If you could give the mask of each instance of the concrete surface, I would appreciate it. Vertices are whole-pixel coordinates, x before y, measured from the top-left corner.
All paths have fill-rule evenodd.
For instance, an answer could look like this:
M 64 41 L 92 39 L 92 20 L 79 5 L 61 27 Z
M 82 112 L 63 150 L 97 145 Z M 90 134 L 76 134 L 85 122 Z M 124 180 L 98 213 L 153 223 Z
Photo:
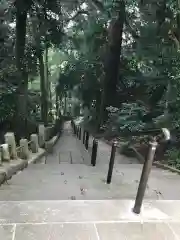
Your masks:
M 45 156 L 45 151 L 42 149 L 40 147 L 38 153 L 30 153 L 29 159 L 27 160 L 17 159 L 6 162 L 3 162 L 0 167 L 0 185 L 4 183 L 6 181 L 12 178 L 12 176 L 18 173 L 28 166 L 28 164 L 33 163 L 34 163 L 40 159 L 44 154 Z
M 0 200 L 64 200 L 69 199 L 73 196 L 77 199 L 89 199 L 93 200 L 100 199 L 133 199 L 135 198 L 138 185 L 138 181 L 134 181 L 133 178 L 128 177 L 128 171 L 133 171 L 133 169 L 124 169 L 122 175 L 122 168 L 120 172 L 116 173 L 118 169 L 114 170 L 116 174 L 113 178 L 112 184 L 108 185 L 106 183 L 107 166 L 94 168 L 83 164 L 70 164 L 64 163 L 51 165 L 47 160 L 47 164 L 39 164 L 31 165 L 25 170 L 8 181 L 8 185 L 2 185 L 0 189 Z M 155 191 L 149 187 L 146 193 L 146 198 L 151 199 L 158 199 Z M 138 180 L 138 173 L 140 173 L 139 169 L 137 169 L 136 174 Z M 179 193 L 174 190 L 177 196 Z
M 43 240 L 75 240 L 73 239 L 82 240 L 111 240 L 109 239 L 118 240 L 178 240 L 180 236 L 178 233 L 179 223 L 172 224 L 162 223 L 143 223 L 145 224 L 137 223 L 131 223 L 126 222 L 122 223 L 105 223 L 95 224 L 91 223 L 87 224 L 78 223 L 53 224 L 40 224 L 12 225 L 0 226 L 0 236 L 4 240 Z
M 116 158 L 112 181 L 110 185 L 106 185 L 106 179 L 110 154 L 110 146 L 103 142 L 99 142 L 98 154 L 96 167 L 90 166 L 90 160 L 92 137 L 90 140 L 90 148 L 88 153 L 85 149 L 81 142 L 72 134 L 69 123 L 66 123 L 62 137 L 54 147 L 53 153 L 42 157 L 41 161 L 34 164 L 30 164 L 28 168 L 16 175 L 5 184 L 0 187 L 0 239 L 7 240 L 41 240 L 65 240 L 77 239 L 108 240 L 112 239 L 133 240 L 180 240 L 180 176 L 175 173 L 153 167 L 150 176 L 141 213 L 140 215 L 135 215 L 132 211 L 141 173 L 142 167 L 135 158 L 129 159 L 117 153 Z M 41 152 L 41 156 L 45 153 Z
M 180 200 L 173 201 L 173 206 L 171 201 L 165 200 L 145 200 L 142 209 L 141 214 L 137 215 L 132 212 L 132 209 L 134 205 L 134 200 L 75 200 L 77 201 L 69 200 L 60 200 L 56 201 L 0 201 L 0 224 L 23 224 L 56 223 L 98 223 L 105 222 L 109 223 L 116 222 L 141 222 L 139 223 L 148 222 L 180 222 L 180 213 L 176 210 L 180 208 Z
M 174 210 L 180 208 L 180 201 L 174 201 L 172 206 L 172 201 L 145 201 L 140 215 L 135 214 L 131 211 L 135 201 L 129 200 L 83 201 L 75 201 L 67 200 L 65 201 L 50 201 L 0 202 L 0 239 L 8 239 L 19 240 L 24 239 L 33 240 L 37 240 L 41 239 L 46 240 L 52 239 L 57 240 L 62 239 L 78 239 L 82 240 L 86 239 L 101 240 L 119 239 L 150 240 L 154 239 L 161 240 L 176 240 L 180 239 L 180 214 L 175 213 Z
M 0 187 L 0 200 L 65 200 L 69 199 L 90 200 L 117 199 L 135 199 L 142 169 L 142 165 L 134 163 L 128 164 L 123 164 L 119 161 L 124 158 L 118 153 L 116 155 L 116 161 L 113 173 L 112 182 L 110 185 L 105 184 L 108 170 L 108 153 L 109 145 L 100 142 L 98 151 L 97 166 L 95 167 L 90 166 L 90 156 L 83 146 L 81 141 L 77 140 L 72 134 L 71 130 L 68 124 L 66 125 L 62 136 L 54 147 L 53 153 L 43 157 L 41 162 L 29 165 L 27 169 L 15 176 L 5 184 Z M 180 200 L 180 177 L 178 174 L 163 170 L 153 167 L 150 176 L 145 196 L 146 199 L 155 199 Z
M 39 161 L 43 156 L 45 156 L 46 153 L 44 149 L 40 148 L 39 148 L 37 153 L 33 153 L 31 152 L 30 154 L 30 158 L 28 160 L 28 164 L 35 163 Z

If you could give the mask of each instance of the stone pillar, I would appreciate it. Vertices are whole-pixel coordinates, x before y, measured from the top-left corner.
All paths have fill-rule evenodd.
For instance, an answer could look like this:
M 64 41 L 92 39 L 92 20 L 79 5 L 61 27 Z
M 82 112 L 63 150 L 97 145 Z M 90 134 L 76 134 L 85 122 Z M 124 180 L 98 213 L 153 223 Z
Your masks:
M 0 165 L 2 165 L 2 147 L 0 145 Z
M 7 143 L 6 144 L 2 144 L 1 146 L 2 160 L 6 161 L 10 161 L 9 147 Z
M 13 132 L 7 132 L 5 135 L 5 143 L 8 144 L 9 148 L 10 158 L 15 159 L 17 159 L 17 154 L 16 147 L 15 136 Z
M 50 141 L 46 141 L 45 146 L 46 151 L 49 153 L 53 153 L 53 143 L 51 139 Z
M 42 147 L 44 146 L 45 140 L 45 129 L 44 124 L 40 124 L 39 127 L 39 146 Z
M 48 141 L 50 138 L 51 132 L 51 128 L 53 127 L 49 126 L 45 128 L 45 141 Z
M 32 153 L 37 153 L 39 148 L 38 139 L 38 135 L 36 134 L 32 134 L 30 138 L 31 142 L 30 149 L 31 147 Z
M 21 139 L 20 142 L 20 158 L 23 159 L 28 159 L 30 154 L 28 146 L 28 140 L 26 139 Z
M 48 141 L 48 135 L 49 127 L 45 127 L 44 132 L 44 140 L 47 141 Z

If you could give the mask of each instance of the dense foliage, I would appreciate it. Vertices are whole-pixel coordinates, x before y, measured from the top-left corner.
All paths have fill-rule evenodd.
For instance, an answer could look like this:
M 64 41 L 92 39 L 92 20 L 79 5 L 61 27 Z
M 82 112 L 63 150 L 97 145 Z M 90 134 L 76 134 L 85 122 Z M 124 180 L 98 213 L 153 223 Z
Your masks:
M 9 122 L 20 136 L 27 133 L 31 124 L 36 125 L 37 121 L 42 121 L 47 124 L 61 112 L 65 114 L 71 112 L 78 116 L 81 109 L 88 109 L 89 118 L 97 131 L 103 126 L 114 131 L 118 134 L 122 132 L 134 132 L 161 127 L 179 128 L 180 122 L 180 36 L 180 4 L 178 0 L 137 0 L 109 0 L 105 1 L 97 0 L 74 0 L 70 1 L 60 0 L 0 0 L 0 7 L 0 123 Z M 21 128 L 18 127 L 21 120 Z

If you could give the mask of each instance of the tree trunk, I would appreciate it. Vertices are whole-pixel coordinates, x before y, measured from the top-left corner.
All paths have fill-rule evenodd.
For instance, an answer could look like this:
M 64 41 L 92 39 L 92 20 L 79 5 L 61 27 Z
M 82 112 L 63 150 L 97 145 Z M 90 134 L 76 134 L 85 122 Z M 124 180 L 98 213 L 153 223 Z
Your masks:
M 59 97 L 57 93 L 57 90 L 56 93 L 56 119 L 60 118 L 59 117 Z
M 25 10 L 23 11 L 19 10 L 19 3 L 20 2 L 16 1 L 16 43 L 15 50 L 16 66 L 18 71 L 19 81 L 17 89 L 17 97 L 16 108 L 17 110 L 16 115 L 16 119 L 17 133 L 18 137 L 22 137 L 26 136 L 27 130 L 27 104 L 28 84 L 28 76 L 26 71 L 26 67 L 24 63 L 25 42 L 26 40 L 26 31 L 27 11 Z
M 17 106 L 17 116 L 16 120 L 17 128 L 17 132 L 18 138 L 23 138 L 27 137 L 28 131 L 28 121 L 27 123 L 28 110 L 27 112 L 28 106 L 27 104 L 28 100 L 28 74 L 24 74 L 23 76 L 23 80 L 24 80 L 20 87 L 18 89 Z
M 48 91 L 48 99 L 50 95 L 49 90 L 49 81 L 48 66 L 48 49 L 46 45 L 45 52 L 45 61 L 44 65 L 45 67 L 45 74 L 46 88 Z
M 105 90 L 103 89 L 101 93 L 101 101 L 99 114 L 98 117 L 99 115 L 97 122 L 97 131 L 100 129 L 102 122 L 104 118 L 104 113 L 105 99 Z
M 63 108 L 63 104 L 62 99 L 63 97 L 61 92 L 59 95 L 59 111 L 62 115 L 63 114 L 62 110 Z
M 48 61 L 48 45 L 47 34 L 47 30 L 45 33 L 45 79 L 46 83 L 47 95 L 48 93 L 47 97 L 49 105 L 48 107 L 49 107 L 51 114 L 50 114 L 52 117 L 52 99 L 51 88 L 51 84 L 49 80 L 49 76 Z M 44 17 L 46 22 L 48 21 L 47 16 L 47 7 L 48 1 L 46 0 L 44 2 Z
M 98 90 L 96 90 L 96 120 L 98 121 L 100 109 L 101 103 L 101 92 L 98 88 Z
M 48 96 L 48 98 L 50 105 L 49 103 L 49 108 L 52 109 L 52 97 L 51 88 L 51 84 L 49 80 L 49 75 L 48 60 L 48 48 L 47 43 L 45 43 L 46 47 L 45 48 L 45 76 L 46 84 L 46 88 L 48 92 L 47 91 Z
M 41 51 L 40 50 L 38 54 L 39 64 L 40 80 L 41 96 L 41 118 L 45 126 L 48 124 L 48 109 L 47 92 L 46 87 L 44 66 L 43 56 L 43 52 Z
M 123 28 L 125 20 L 125 4 L 123 0 L 119 0 L 117 9 L 118 15 L 116 19 L 111 21 L 109 29 L 109 34 L 107 50 L 106 57 L 104 65 L 104 72 L 105 74 L 103 82 L 103 88 L 101 96 L 101 101 L 100 112 L 98 122 L 98 131 L 100 127 L 105 117 L 105 113 L 107 114 L 106 107 L 111 106 L 116 106 L 117 102 L 117 95 L 116 91 L 118 81 L 119 73 L 120 58 L 121 54 L 122 40 Z
M 107 55 L 104 66 L 105 74 L 105 78 L 104 82 L 105 86 L 105 94 L 104 94 L 106 98 L 105 101 L 105 107 L 110 106 L 116 106 L 116 97 L 117 93 L 116 93 L 119 74 L 120 60 L 121 53 L 122 41 L 123 28 L 125 20 L 125 6 L 124 1 L 120 0 L 119 0 L 117 8 L 118 15 L 116 19 L 111 21 L 109 29 L 109 35 L 108 44 Z
M 67 95 L 65 91 L 64 98 L 64 116 L 66 116 L 67 112 Z

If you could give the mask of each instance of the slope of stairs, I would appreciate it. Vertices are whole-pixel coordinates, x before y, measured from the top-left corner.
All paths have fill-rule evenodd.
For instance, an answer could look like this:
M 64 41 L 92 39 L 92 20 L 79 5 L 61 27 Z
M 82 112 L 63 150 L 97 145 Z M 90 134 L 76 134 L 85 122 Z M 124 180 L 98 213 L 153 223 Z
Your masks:
M 132 240 L 160 239 L 180 239 L 180 179 L 179 175 L 153 167 L 149 179 L 141 214 L 136 216 L 132 211 L 142 169 L 142 165 L 134 159 L 127 158 L 117 153 L 115 159 L 115 163 L 111 185 L 106 183 L 110 153 L 110 146 L 103 142 L 99 141 L 97 164 L 94 168 L 90 164 L 90 154 L 85 149 L 81 141 L 76 138 L 73 134 L 68 122 L 64 128 L 64 133 L 55 147 L 53 154 L 49 154 L 36 164 L 32 164 L 25 170 L 12 178 L 8 183 L 1 186 L 0 191 L 0 239 L 7 240 L 35 240 L 84 239 L 102 240 L 111 239 L 134 239 Z M 92 143 L 92 139 L 90 139 L 90 148 Z

